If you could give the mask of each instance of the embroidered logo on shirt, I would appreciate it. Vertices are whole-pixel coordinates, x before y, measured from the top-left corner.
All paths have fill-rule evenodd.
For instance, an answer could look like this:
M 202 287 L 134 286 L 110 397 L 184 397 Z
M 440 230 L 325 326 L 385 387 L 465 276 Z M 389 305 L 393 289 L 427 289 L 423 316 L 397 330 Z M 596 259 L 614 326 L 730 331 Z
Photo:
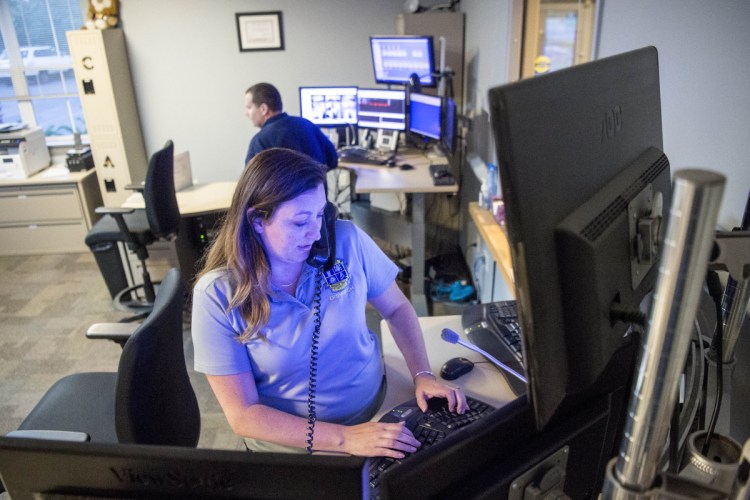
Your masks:
M 336 261 L 332 268 L 324 273 L 324 277 L 329 288 L 336 293 L 345 289 L 349 282 L 350 277 L 346 268 L 341 260 L 336 260 Z

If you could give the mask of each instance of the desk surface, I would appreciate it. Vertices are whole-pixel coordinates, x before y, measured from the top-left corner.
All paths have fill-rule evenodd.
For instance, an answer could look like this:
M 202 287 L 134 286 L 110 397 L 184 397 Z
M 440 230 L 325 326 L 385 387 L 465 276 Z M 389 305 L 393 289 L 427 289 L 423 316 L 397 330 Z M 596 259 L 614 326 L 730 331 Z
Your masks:
M 420 152 L 407 152 L 403 154 L 398 154 L 396 160 L 398 165 L 406 163 L 411 164 L 414 168 L 410 170 L 401 170 L 398 166 L 390 167 L 383 165 L 366 165 L 343 161 L 339 162 L 339 167 L 353 171 L 357 175 L 354 184 L 355 193 L 454 193 L 458 191 L 458 185 L 440 186 L 435 186 L 429 171 L 430 160 Z
M 471 372 L 449 383 L 460 386 L 466 395 L 474 397 L 499 408 L 516 398 L 501 373 L 481 355 L 456 344 L 449 344 L 441 339 L 442 328 L 450 328 L 459 334 L 463 339 L 467 340 L 461 329 L 461 316 L 433 316 L 418 318 L 423 331 L 426 346 L 432 372 L 438 376 L 442 365 L 449 359 L 456 357 L 464 357 L 477 363 Z M 411 375 L 386 323 L 382 320 L 381 325 L 383 351 L 388 386 L 385 400 L 375 420 L 397 405 L 415 397 L 414 385 Z
M 9 186 L 30 186 L 41 185 L 62 184 L 79 183 L 90 176 L 95 175 L 95 169 L 77 172 L 71 172 L 63 165 L 53 165 L 40 171 L 29 177 L 22 177 L 14 176 L 0 177 L 0 187 Z
M 203 184 L 196 184 L 177 192 L 176 197 L 181 215 L 188 216 L 194 216 L 211 213 L 226 211 L 230 205 L 238 181 L 224 181 L 222 182 L 214 182 Z M 141 192 L 135 192 L 126 199 L 122 206 L 126 208 L 144 208 L 145 206 Z
M 226 211 L 230 205 L 237 185 L 237 181 L 225 181 L 223 182 L 215 182 L 204 184 L 197 184 L 184 189 L 176 193 L 178 204 L 181 214 L 188 215 L 197 215 L 216 212 Z

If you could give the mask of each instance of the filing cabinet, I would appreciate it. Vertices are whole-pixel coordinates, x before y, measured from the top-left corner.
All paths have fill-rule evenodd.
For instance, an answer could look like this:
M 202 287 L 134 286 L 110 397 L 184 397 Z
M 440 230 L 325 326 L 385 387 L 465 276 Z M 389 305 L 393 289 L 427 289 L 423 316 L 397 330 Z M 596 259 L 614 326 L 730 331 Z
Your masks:
M 89 252 L 84 242 L 86 234 L 96 218 L 95 208 L 102 203 L 95 172 L 91 170 L 86 172 L 73 173 L 59 177 L 48 177 L 44 171 L 29 178 L 0 181 L 0 255 L 18 255 L 74 252 Z

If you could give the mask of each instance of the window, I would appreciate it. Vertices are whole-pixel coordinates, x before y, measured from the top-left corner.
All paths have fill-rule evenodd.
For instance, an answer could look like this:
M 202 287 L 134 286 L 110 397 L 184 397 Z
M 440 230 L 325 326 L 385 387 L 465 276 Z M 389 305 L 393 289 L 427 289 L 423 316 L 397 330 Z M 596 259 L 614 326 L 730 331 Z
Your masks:
M 86 128 L 73 70 L 72 62 L 65 32 L 78 29 L 83 25 L 81 0 L 1 0 L 0 5 L 0 101 L 0 123 L 20 122 L 43 128 L 49 145 L 72 143 L 74 133 L 86 134 Z
M 527 2 L 525 15 L 522 78 L 525 78 L 586 62 L 591 59 L 591 50 L 594 25 L 595 0 L 532 0 Z

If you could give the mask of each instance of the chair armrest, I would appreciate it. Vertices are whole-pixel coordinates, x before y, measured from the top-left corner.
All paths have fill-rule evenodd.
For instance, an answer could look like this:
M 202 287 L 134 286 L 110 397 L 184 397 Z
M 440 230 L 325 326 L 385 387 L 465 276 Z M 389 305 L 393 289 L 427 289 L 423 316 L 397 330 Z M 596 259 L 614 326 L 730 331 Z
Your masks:
M 51 430 L 17 430 L 6 433 L 4 437 L 53 440 L 77 442 L 86 442 L 90 440 L 90 436 L 86 433 L 82 432 Z
M 86 337 L 89 339 L 101 339 L 110 340 L 124 345 L 124 344 L 140 326 L 140 323 L 126 323 L 120 322 L 118 323 L 96 323 L 91 325 L 86 332 Z
M 133 191 L 143 192 L 145 188 L 145 183 L 132 183 L 134 184 L 129 184 L 125 186 L 125 189 Z
M 119 214 L 127 214 L 135 212 L 136 208 L 118 207 L 109 207 L 101 206 L 94 209 L 97 214 L 108 214 L 112 215 Z

